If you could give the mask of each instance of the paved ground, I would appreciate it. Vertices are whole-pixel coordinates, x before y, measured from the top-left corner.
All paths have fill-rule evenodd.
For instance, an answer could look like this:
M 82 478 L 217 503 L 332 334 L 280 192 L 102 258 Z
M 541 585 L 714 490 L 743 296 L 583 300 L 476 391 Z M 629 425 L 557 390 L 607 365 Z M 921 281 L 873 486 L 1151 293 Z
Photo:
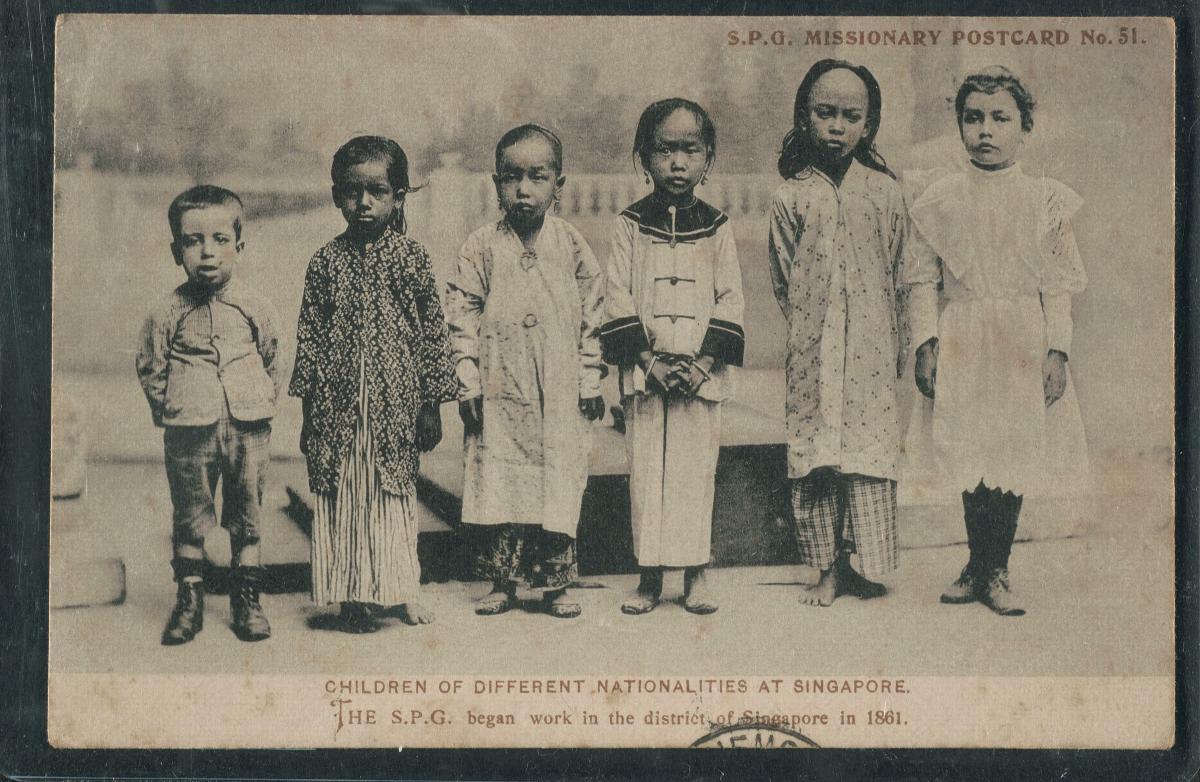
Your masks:
M 889 596 L 867 603 L 845 598 L 829 609 L 808 609 L 797 604 L 793 572 L 784 567 L 723 569 L 713 572 L 713 584 L 723 608 L 712 617 L 694 617 L 672 603 L 645 617 L 624 617 L 617 607 L 635 583 L 631 575 L 595 578 L 601 588 L 578 591 L 585 614 L 569 622 L 523 611 L 488 619 L 474 617 L 470 604 L 486 590 L 484 584 L 429 584 L 424 593 L 439 619 L 434 625 L 413 629 L 394 620 L 375 636 L 357 637 L 309 627 L 330 609 L 317 609 L 301 594 L 265 596 L 264 603 L 276 634 L 260 644 L 242 644 L 229 632 L 227 598 L 210 598 L 205 632 L 190 645 L 165 649 L 157 641 L 173 600 L 167 532 L 162 521 L 161 465 L 125 465 L 122 480 L 93 480 L 88 496 L 106 510 L 95 519 L 56 515 L 52 564 L 55 578 L 70 578 L 70 562 L 108 555 L 126 562 L 128 595 L 124 605 L 51 611 L 51 671 L 228 673 L 511 672 L 579 673 L 775 674 L 1034 675 L 1162 675 L 1173 671 L 1173 541 L 1168 497 L 1159 502 L 1156 512 L 1133 516 L 1111 510 L 1082 537 L 1017 544 L 1013 556 L 1014 579 L 1031 613 L 1022 619 L 998 618 L 980 606 L 940 606 L 936 596 L 966 558 L 962 545 L 905 550 Z M 292 561 L 306 553 L 302 536 L 275 540 L 275 561 Z M 668 592 L 677 595 L 678 580 L 668 580 Z

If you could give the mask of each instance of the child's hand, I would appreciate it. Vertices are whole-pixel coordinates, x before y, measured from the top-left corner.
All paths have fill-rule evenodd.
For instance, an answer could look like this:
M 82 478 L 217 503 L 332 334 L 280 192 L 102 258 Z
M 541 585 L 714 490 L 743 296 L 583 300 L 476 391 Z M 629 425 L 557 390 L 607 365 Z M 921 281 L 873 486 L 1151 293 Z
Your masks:
M 712 369 L 715 363 L 715 358 L 707 355 L 702 355 L 690 362 L 679 365 L 673 373 L 677 379 L 677 387 L 686 399 L 693 397 L 704 383 L 710 379 Z
M 581 413 L 590 421 L 595 421 L 600 420 L 603 416 L 605 411 L 603 398 L 599 396 L 583 398 L 579 398 L 579 408 Z
M 442 440 L 442 430 L 439 410 L 436 405 L 423 405 L 417 415 L 415 431 L 415 444 L 420 452 L 426 452 L 431 450 Z
M 1051 406 L 1062 397 L 1065 390 L 1067 375 L 1066 366 L 1067 358 L 1065 354 L 1056 350 L 1049 350 L 1043 365 L 1043 380 L 1045 403 L 1047 408 Z
M 655 359 L 652 352 L 646 351 L 639 356 L 639 364 L 646 373 L 647 391 L 666 394 L 675 389 L 676 381 L 672 376 L 672 365 L 665 361 Z
M 483 403 L 482 396 L 477 396 L 467 400 L 459 402 L 459 413 L 467 435 L 478 435 L 482 433 L 483 419 Z
M 916 384 L 921 393 L 928 398 L 933 399 L 935 394 L 938 354 L 938 342 L 936 338 L 932 338 L 921 345 L 917 350 L 914 371 Z

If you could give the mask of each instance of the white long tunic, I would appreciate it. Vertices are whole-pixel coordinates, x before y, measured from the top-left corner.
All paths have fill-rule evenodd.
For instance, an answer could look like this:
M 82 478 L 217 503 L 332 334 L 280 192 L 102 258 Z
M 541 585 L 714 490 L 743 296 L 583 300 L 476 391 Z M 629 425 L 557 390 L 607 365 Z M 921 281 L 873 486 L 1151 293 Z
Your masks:
M 604 275 L 586 241 L 568 222 L 547 215 L 531 254 L 504 220 L 475 230 L 461 249 L 456 276 L 448 283 L 446 306 L 452 351 L 461 384 L 460 399 L 483 396 L 483 435 L 467 436 L 462 521 L 477 524 L 526 523 L 575 537 L 587 477 L 590 435 L 588 422 L 578 408 L 579 398 L 600 396 L 601 365 L 598 332 L 603 297 Z
M 894 278 L 905 239 L 907 222 L 900 188 L 890 176 L 852 161 L 839 186 L 817 169 L 808 168 L 780 186 L 773 201 L 768 251 L 775 296 L 788 322 L 786 418 L 789 478 L 802 478 L 816 468 L 832 466 L 844 472 L 891 479 L 897 478 L 900 438 L 895 384 L 903 362 Z
M 1070 494 L 1086 488 L 1087 452 L 1080 411 L 1069 372 L 1064 396 L 1048 409 L 1044 403 L 1043 364 L 1049 349 L 1070 353 L 1072 334 L 1070 295 L 1082 292 L 1087 281 L 1069 221 L 1083 202 L 1071 189 L 1053 179 L 1028 176 L 1017 165 L 991 173 L 973 166 L 932 183 L 909 209 L 915 231 L 904 257 L 902 281 L 912 287 L 911 300 L 914 348 L 937 336 L 939 351 L 934 401 L 919 396 L 905 446 L 910 455 L 932 452 L 947 490 L 971 490 L 980 483 L 1021 494 Z M 938 282 L 942 285 L 943 312 L 938 317 Z
M 652 194 L 628 207 L 618 220 L 607 265 L 606 322 L 600 333 L 607 361 L 621 367 L 621 388 L 626 418 L 626 447 L 630 469 L 631 518 L 635 557 L 642 566 L 686 567 L 706 564 L 710 557 L 715 474 L 719 452 L 722 404 L 732 393 L 736 368 L 741 365 L 744 350 L 741 272 L 727 215 L 700 200 L 682 209 L 669 206 Z M 706 353 L 717 359 L 711 379 L 702 384 L 695 398 L 681 399 L 646 393 L 645 376 L 635 359 L 640 351 L 693 357 Z

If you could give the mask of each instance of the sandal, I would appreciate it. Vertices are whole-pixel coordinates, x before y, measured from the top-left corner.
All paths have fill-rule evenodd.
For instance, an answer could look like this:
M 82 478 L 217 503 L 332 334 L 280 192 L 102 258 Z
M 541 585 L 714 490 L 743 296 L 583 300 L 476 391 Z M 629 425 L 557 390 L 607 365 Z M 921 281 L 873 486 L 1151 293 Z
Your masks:
M 547 614 L 553 617 L 563 619 L 569 619 L 577 617 L 583 612 L 579 603 L 566 599 L 566 589 L 550 592 L 546 592 L 543 596 L 544 609 Z
M 624 602 L 621 607 L 622 612 L 629 615 L 641 615 L 646 614 L 654 610 L 657 606 L 659 602 L 659 597 L 652 595 L 639 593 L 633 598 Z
M 494 590 L 478 601 L 474 610 L 477 615 L 484 616 L 492 616 L 505 613 L 513 608 L 516 603 L 516 596 L 508 591 Z

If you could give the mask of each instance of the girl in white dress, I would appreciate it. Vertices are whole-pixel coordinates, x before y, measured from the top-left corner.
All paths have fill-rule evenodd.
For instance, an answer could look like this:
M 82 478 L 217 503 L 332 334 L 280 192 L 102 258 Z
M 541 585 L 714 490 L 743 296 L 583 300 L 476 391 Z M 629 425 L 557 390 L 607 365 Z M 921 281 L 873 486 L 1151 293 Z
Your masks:
M 1082 423 L 1068 367 L 1072 333 L 1070 296 L 1082 292 L 1087 281 L 1069 222 L 1082 200 L 1062 182 L 1025 174 L 1015 160 L 1025 136 L 1033 127 L 1034 100 L 1015 75 L 1003 67 L 993 67 L 967 78 L 958 90 L 955 106 L 961 137 L 971 161 L 968 169 L 936 181 L 917 198 L 909 210 L 914 230 L 903 260 L 902 282 L 911 286 L 910 311 L 916 355 L 915 381 L 922 394 L 933 400 L 930 417 L 916 416 L 909 440 L 928 425 L 941 470 L 961 492 L 971 559 L 940 600 L 946 603 L 982 602 L 1000 615 L 1023 615 L 1010 591 L 1007 566 L 1024 495 L 1070 489 L 1061 485 L 1062 468 L 1087 459 Z M 939 282 L 944 308 L 939 317 Z

